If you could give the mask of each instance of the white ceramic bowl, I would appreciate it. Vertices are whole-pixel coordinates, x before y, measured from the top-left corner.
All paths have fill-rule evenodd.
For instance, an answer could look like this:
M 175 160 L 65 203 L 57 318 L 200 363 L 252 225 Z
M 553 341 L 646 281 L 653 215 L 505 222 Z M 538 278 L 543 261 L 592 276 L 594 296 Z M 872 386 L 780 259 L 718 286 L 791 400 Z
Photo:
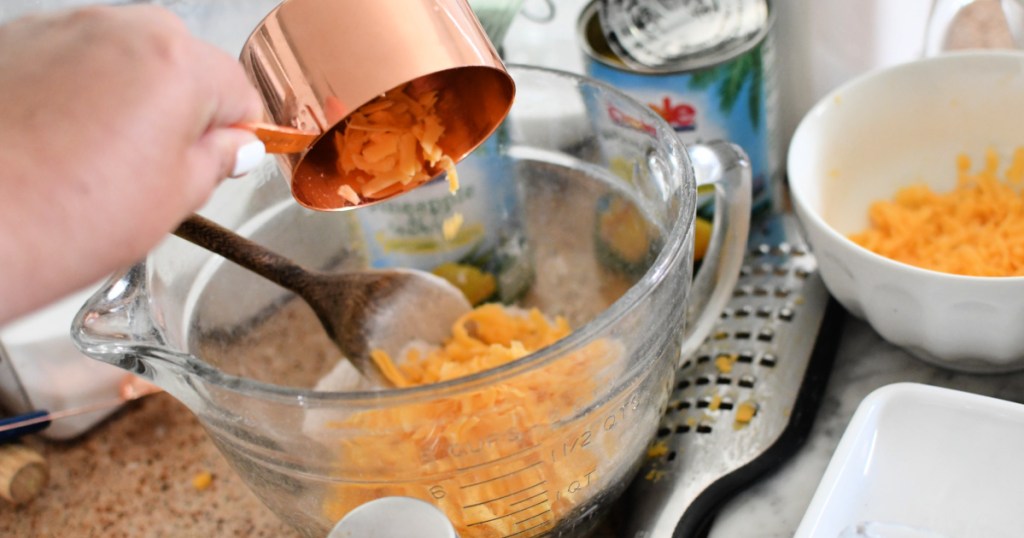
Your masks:
M 959 371 L 998 372 L 1024 368 L 1024 277 L 965 277 L 916 268 L 870 252 L 845 237 L 868 226 L 868 205 L 877 200 L 890 199 L 902 187 L 925 180 L 935 191 L 948 191 L 956 185 L 956 155 L 966 152 L 977 166 L 988 148 L 999 150 L 1005 167 L 1013 148 L 1024 145 L 1024 53 L 1005 51 L 960 52 L 917 61 L 866 74 L 837 89 L 813 107 L 798 126 L 788 153 L 788 175 L 795 209 L 819 261 L 822 278 L 832 294 L 851 313 L 866 320 L 883 338 L 936 365 Z
M 961 537 L 1018 538 L 1023 534 L 1024 512 L 1020 508 L 1024 490 L 1024 460 L 1019 456 L 1024 448 L 1024 405 L 977 394 L 914 383 L 898 383 L 878 388 L 862 401 L 844 433 L 797 530 L 794 538 L 846 538 L 880 536 L 891 538 L 954 538 Z

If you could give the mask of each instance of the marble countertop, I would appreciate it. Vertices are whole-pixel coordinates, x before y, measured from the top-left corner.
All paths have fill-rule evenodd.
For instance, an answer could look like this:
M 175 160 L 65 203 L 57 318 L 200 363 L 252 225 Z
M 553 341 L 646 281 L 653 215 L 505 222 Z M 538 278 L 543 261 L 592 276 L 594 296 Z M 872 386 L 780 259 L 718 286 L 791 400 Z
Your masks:
M 206 435 L 199 423 L 182 404 L 160 393 L 129 405 L 83 436 L 70 442 L 51 442 L 32 435 L 23 441 L 46 456 L 50 470 L 50 483 L 37 499 L 18 507 L 0 503 L 0 536 L 156 536 L 295 536 L 295 532 L 278 520 L 244 485 Z M 956 374 L 927 365 L 884 341 L 861 320 L 847 319 L 828 387 L 808 442 L 789 461 L 724 505 L 709 534 L 713 538 L 764 538 L 792 536 L 833 452 L 858 403 L 872 390 L 892 382 L 911 381 L 953 388 L 1014 401 L 1024 401 L 1024 374 L 985 376 Z M 559 0 L 556 19 L 547 23 L 517 20 L 505 45 L 510 62 L 542 64 L 578 72 L 580 68 L 573 22 L 583 0 Z M 960 43 L 1005 46 L 1005 36 L 991 30 L 991 20 L 981 11 L 976 24 L 954 38 Z M 537 8 L 541 1 L 525 0 L 526 9 Z M 207 475 L 213 479 L 204 487 L 195 481 Z M 520 47 L 544 39 L 545 47 Z M 573 51 L 570 57 L 550 53 L 559 50 Z
M 965 391 L 1017 402 L 1024 402 L 1024 373 L 992 375 L 973 375 L 953 373 L 927 364 L 885 341 L 864 322 L 849 316 L 844 326 L 839 348 L 828 385 L 808 441 L 795 455 L 778 469 L 728 502 L 717 516 L 709 534 L 710 538 L 779 538 L 792 536 L 801 520 L 836 447 L 858 405 L 874 389 L 897 382 L 915 382 Z

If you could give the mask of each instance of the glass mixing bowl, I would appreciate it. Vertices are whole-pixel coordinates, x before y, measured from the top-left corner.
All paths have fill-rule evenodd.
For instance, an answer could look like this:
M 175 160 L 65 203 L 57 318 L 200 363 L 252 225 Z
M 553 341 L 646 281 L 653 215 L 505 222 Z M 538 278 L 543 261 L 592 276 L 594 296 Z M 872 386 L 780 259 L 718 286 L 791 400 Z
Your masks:
M 338 270 L 397 265 L 432 270 L 440 266 L 470 268 L 494 284 L 486 298 L 567 318 L 574 332 L 554 344 L 501 367 L 459 379 L 416 388 L 354 392 L 343 384 L 346 362 L 334 348 L 311 310 L 290 292 L 176 237 L 170 237 L 143 262 L 111 278 L 80 312 L 71 331 L 82 352 L 148 378 L 188 406 L 232 465 L 264 503 L 304 536 L 323 536 L 349 511 L 372 499 L 398 495 L 426 500 L 445 512 L 461 536 L 575 536 L 587 533 L 633 476 L 667 402 L 681 349 L 698 344 L 732 289 L 743 253 L 750 209 L 749 166 L 738 148 L 723 143 L 686 149 L 655 112 L 608 86 L 570 74 L 523 66 L 508 66 L 518 89 L 513 109 L 497 132 L 458 166 L 461 188 L 452 196 L 443 179 L 383 204 L 348 212 L 316 213 L 294 203 L 277 168 L 268 163 L 247 178 L 223 182 L 202 214 L 311 268 Z M 694 168 L 716 183 L 716 232 L 696 280 L 692 279 L 697 190 Z M 463 219 L 453 236 L 446 224 L 454 213 Z

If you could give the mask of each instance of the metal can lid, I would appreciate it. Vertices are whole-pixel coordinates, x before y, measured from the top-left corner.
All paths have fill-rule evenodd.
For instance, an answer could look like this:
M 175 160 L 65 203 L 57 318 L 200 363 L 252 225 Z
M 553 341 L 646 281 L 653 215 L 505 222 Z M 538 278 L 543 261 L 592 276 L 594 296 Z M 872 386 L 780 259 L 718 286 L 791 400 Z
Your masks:
M 630 68 L 641 71 L 662 70 L 680 71 L 700 68 L 725 61 L 751 48 L 759 42 L 770 26 L 769 0 L 598 0 L 598 12 L 604 35 L 611 49 Z

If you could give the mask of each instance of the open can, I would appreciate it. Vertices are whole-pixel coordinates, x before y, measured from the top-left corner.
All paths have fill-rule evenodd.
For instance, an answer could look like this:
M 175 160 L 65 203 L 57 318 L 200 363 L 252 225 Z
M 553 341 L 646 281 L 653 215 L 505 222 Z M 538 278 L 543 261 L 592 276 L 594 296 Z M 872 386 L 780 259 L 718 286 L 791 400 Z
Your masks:
M 706 54 L 695 54 L 679 60 L 649 67 L 638 66 L 635 58 L 627 62 L 615 52 L 606 37 L 599 15 L 599 2 L 593 1 L 582 11 L 577 27 L 578 38 L 584 53 L 584 69 L 588 76 L 612 85 L 653 109 L 670 124 L 685 145 L 725 140 L 740 146 L 749 158 L 752 171 L 753 211 L 772 208 L 781 180 L 777 143 L 777 99 L 774 52 L 771 30 L 775 12 L 770 8 L 762 28 L 744 39 L 735 41 L 726 49 L 709 46 Z M 614 111 L 609 111 L 611 121 L 615 121 Z

